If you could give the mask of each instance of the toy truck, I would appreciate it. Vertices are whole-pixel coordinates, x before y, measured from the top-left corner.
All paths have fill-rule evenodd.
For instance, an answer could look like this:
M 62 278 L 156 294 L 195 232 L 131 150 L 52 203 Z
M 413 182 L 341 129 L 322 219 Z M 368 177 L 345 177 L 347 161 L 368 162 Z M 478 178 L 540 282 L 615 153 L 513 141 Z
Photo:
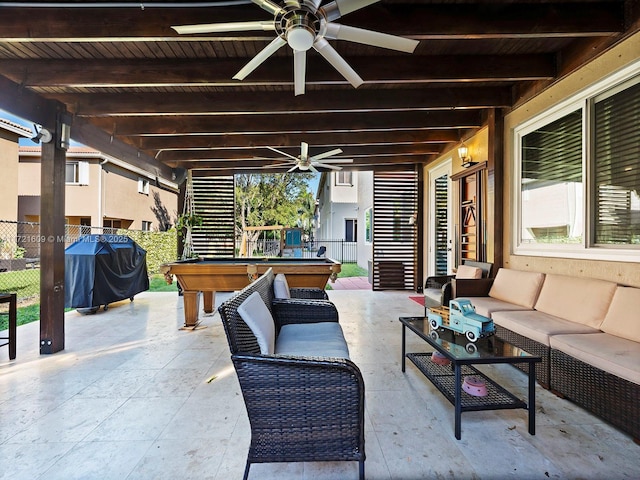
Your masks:
M 469 299 L 459 298 L 450 301 L 449 308 L 443 307 L 437 307 L 431 308 L 427 316 L 430 325 L 432 329 L 436 330 L 441 327 L 446 328 L 458 333 L 464 334 L 468 340 L 474 342 L 479 338 L 491 335 L 495 332 L 495 327 L 492 320 L 476 313 L 475 309 Z

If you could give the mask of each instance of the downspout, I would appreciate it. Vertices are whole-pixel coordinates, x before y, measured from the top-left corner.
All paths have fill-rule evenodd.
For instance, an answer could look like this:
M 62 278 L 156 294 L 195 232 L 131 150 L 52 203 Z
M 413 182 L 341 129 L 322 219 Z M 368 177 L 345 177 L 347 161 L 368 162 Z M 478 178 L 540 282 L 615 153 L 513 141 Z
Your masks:
M 98 184 L 99 189 L 98 194 L 99 198 L 98 207 L 98 213 L 99 227 L 104 228 L 104 213 L 103 215 L 104 207 L 104 197 L 105 199 L 103 181 L 104 175 L 104 170 L 103 166 L 110 161 L 107 159 L 103 159 L 99 164 L 100 169 L 99 170 L 99 186 Z

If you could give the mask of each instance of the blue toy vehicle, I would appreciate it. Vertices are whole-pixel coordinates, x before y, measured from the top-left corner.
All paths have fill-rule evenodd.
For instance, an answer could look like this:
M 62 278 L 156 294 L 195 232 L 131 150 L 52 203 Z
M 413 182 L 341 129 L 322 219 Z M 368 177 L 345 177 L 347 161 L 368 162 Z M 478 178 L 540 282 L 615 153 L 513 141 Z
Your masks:
M 495 327 L 492 320 L 476 313 L 475 309 L 469 299 L 460 298 L 450 301 L 449 308 L 443 307 L 437 307 L 431 308 L 427 316 L 431 328 L 435 330 L 441 327 L 446 328 L 458 333 L 464 334 L 468 340 L 474 342 L 479 338 L 491 335 L 495 332 Z

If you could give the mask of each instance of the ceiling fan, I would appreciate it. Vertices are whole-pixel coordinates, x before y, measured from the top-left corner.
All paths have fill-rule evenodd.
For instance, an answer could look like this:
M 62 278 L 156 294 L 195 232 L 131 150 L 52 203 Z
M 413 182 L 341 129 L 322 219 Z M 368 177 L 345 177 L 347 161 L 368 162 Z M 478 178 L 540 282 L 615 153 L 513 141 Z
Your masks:
M 326 168 L 332 170 L 340 170 L 343 168 L 332 164 L 341 163 L 353 163 L 352 159 L 330 159 L 327 158 L 342 153 L 342 149 L 339 148 L 321 153 L 313 156 L 309 156 L 309 146 L 306 142 L 301 142 L 300 155 L 297 157 L 272 147 L 266 147 L 271 150 L 290 159 L 287 163 L 294 165 L 286 172 L 289 173 L 299 170 L 304 172 L 306 171 L 319 172 L 315 167 Z
M 277 37 L 242 68 L 233 78 L 241 81 L 245 78 L 279 49 L 287 43 L 292 49 L 294 54 L 294 85 L 295 95 L 305 94 L 306 53 L 311 47 L 323 57 L 355 88 L 362 84 L 363 80 L 327 41 L 332 39 L 348 41 L 410 53 L 417 47 L 418 41 L 406 38 L 339 24 L 334 21 L 347 14 L 375 3 L 380 0 L 334 0 L 320 8 L 321 0 L 285 0 L 283 7 L 271 0 L 251 0 L 256 4 L 274 16 L 273 20 L 174 26 L 170 27 L 180 34 L 196 34 L 241 31 L 276 31 Z

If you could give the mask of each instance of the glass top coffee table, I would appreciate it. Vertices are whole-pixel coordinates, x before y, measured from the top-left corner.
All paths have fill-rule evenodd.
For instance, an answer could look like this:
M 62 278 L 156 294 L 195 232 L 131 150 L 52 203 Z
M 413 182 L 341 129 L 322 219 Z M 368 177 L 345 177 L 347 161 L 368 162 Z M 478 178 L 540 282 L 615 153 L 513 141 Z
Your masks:
M 455 438 L 461 440 L 461 412 L 471 411 L 509 409 L 528 409 L 528 432 L 535 436 L 535 364 L 541 361 L 541 357 L 532 355 L 493 335 L 470 343 L 464 335 L 458 335 L 447 329 L 432 330 L 426 317 L 399 317 L 402 327 L 402 372 L 405 372 L 405 358 L 409 359 L 436 387 L 455 406 Z M 472 365 L 501 363 L 511 364 L 527 363 L 529 368 L 528 381 L 528 401 L 520 399 L 478 370 Z M 425 353 L 406 353 L 406 332 L 407 328 L 429 344 L 436 351 Z

